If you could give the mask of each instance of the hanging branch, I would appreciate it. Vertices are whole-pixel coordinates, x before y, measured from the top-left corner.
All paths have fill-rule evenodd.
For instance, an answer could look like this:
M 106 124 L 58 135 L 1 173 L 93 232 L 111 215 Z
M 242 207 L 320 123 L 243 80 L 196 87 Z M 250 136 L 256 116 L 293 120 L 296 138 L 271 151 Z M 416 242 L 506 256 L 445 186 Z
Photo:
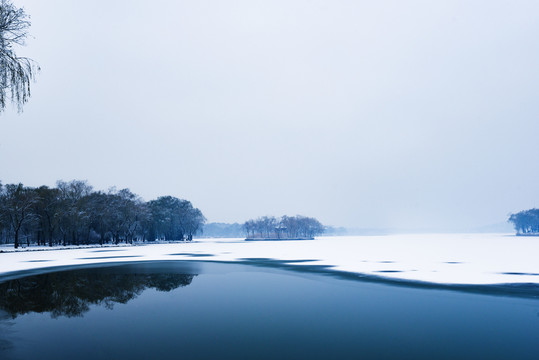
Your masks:
M 32 81 L 39 70 L 39 66 L 31 59 L 24 57 L 18 57 L 13 49 L 14 45 L 24 46 L 27 35 L 27 31 L 30 25 L 29 17 L 22 8 L 17 8 L 8 0 L 0 0 L 0 112 L 4 110 L 9 99 L 16 105 L 19 111 L 22 111 L 22 106 L 28 101 L 31 94 L 30 87 Z

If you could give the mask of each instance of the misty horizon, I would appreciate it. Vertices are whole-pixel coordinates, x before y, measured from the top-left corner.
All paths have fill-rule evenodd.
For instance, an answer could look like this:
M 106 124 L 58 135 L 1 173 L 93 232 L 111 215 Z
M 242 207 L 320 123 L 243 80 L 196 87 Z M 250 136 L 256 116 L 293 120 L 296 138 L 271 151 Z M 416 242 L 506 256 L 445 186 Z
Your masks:
M 12 106 L 1 113 L 0 178 L 3 184 L 20 182 L 27 186 L 54 186 L 57 180 L 85 179 L 97 190 L 128 188 L 147 201 L 166 194 L 191 201 L 210 222 L 240 223 L 261 216 L 302 215 L 316 217 L 322 224 L 348 228 L 417 230 L 451 232 L 505 224 L 510 213 L 539 206 L 539 168 L 534 164 L 539 145 L 534 136 L 539 131 L 537 95 L 539 88 L 539 49 L 533 38 L 539 29 L 538 3 L 490 1 L 433 3 L 426 1 L 399 2 L 309 1 L 272 1 L 130 2 L 122 0 L 92 2 L 13 0 L 31 16 L 30 38 L 18 53 L 36 60 L 42 69 L 32 87 L 32 96 L 21 114 Z

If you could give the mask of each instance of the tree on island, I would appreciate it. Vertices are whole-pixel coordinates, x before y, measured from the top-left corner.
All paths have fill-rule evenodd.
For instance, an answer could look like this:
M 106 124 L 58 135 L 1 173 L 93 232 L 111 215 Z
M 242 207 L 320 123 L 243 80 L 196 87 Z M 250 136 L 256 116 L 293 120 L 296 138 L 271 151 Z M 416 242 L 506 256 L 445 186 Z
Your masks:
M 27 35 L 27 31 L 30 25 L 29 16 L 25 13 L 24 9 L 15 7 L 9 0 L 0 0 L 0 113 L 4 110 L 9 98 L 17 107 L 20 112 L 23 106 L 28 100 L 31 94 L 30 89 L 30 84 L 39 68 L 35 62 L 29 58 L 17 56 L 13 47 L 24 45 Z
M 515 214 L 511 214 L 508 221 L 512 223 L 518 235 L 539 235 L 539 209 L 532 209 L 521 211 Z
M 312 238 L 315 236 L 323 233 L 325 228 L 317 219 L 299 215 L 290 217 L 285 215 L 278 219 L 274 217 L 263 216 L 257 219 L 252 219 L 245 222 L 242 227 L 248 238 L 257 239 L 268 239 L 272 238 L 279 239 L 295 239 Z

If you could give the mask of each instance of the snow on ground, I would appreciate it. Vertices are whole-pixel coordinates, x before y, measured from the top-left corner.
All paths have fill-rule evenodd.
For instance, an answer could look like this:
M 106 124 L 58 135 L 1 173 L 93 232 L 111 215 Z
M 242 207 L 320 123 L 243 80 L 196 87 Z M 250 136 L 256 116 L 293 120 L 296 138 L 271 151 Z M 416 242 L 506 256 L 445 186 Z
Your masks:
M 169 260 L 185 260 L 236 261 L 257 258 L 281 260 L 315 260 L 306 262 L 298 262 L 296 266 L 311 265 L 326 265 L 336 270 L 400 279 L 447 284 L 539 283 L 539 237 L 521 237 L 505 234 L 407 234 L 401 235 L 338 237 L 323 237 L 310 241 L 253 241 L 247 242 L 242 239 L 200 239 L 190 243 L 157 244 L 138 246 L 83 248 L 42 251 L 25 251 L 0 253 L 0 276 L 12 272 L 60 266 L 118 262 Z

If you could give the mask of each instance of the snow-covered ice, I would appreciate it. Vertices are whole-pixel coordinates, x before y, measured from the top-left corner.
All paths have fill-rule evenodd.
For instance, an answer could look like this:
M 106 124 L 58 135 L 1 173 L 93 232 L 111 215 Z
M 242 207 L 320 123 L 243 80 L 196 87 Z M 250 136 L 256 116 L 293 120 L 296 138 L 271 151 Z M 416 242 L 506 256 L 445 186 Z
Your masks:
M 232 262 L 260 258 L 288 261 L 297 260 L 296 266 L 315 265 L 324 265 L 336 270 L 390 278 L 444 284 L 468 284 L 539 283 L 539 237 L 519 237 L 507 234 L 408 234 L 402 235 L 338 237 L 321 237 L 311 241 L 271 241 L 247 242 L 242 239 L 200 239 L 190 243 L 157 244 L 137 246 L 83 248 L 42 251 L 25 251 L 0 253 L 0 275 L 27 270 L 63 266 L 119 262 L 167 260 L 204 260 Z M 306 262 L 300 260 L 315 260 Z

